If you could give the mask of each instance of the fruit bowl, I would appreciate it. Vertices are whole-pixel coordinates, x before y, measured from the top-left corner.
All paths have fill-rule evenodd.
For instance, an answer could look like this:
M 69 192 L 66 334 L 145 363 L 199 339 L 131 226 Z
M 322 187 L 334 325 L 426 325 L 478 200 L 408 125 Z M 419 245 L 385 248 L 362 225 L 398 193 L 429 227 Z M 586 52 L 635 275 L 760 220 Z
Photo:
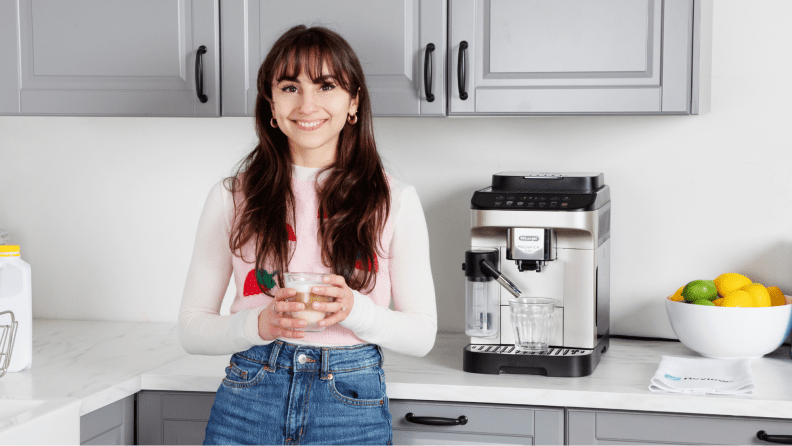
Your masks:
M 726 307 L 695 305 L 665 299 L 666 310 L 672 329 L 682 344 L 704 357 L 720 359 L 759 358 L 777 349 L 789 336 L 792 325 L 792 305 L 786 305 L 766 307 Z

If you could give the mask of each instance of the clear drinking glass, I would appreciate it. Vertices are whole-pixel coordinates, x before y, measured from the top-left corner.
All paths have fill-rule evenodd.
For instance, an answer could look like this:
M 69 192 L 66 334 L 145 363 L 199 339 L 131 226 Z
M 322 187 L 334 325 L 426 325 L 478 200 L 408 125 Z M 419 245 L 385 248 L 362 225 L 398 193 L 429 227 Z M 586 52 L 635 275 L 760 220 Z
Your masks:
M 325 327 L 317 325 L 318 321 L 325 319 L 326 313 L 322 311 L 313 310 L 310 305 L 314 302 L 333 302 L 335 298 L 317 295 L 312 293 L 311 288 L 319 286 L 332 286 L 323 282 L 323 278 L 328 275 L 323 274 L 309 273 L 284 273 L 284 288 L 292 288 L 296 290 L 296 294 L 285 301 L 297 302 L 301 302 L 305 304 L 305 310 L 294 312 L 284 313 L 285 316 L 306 321 L 307 325 L 301 328 L 296 328 L 296 330 L 311 332 L 321 332 Z
M 514 334 L 515 347 L 520 350 L 534 352 L 546 351 L 549 346 L 549 340 L 553 324 L 552 318 L 555 306 L 555 300 L 551 298 L 518 298 L 509 300 L 512 327 Z

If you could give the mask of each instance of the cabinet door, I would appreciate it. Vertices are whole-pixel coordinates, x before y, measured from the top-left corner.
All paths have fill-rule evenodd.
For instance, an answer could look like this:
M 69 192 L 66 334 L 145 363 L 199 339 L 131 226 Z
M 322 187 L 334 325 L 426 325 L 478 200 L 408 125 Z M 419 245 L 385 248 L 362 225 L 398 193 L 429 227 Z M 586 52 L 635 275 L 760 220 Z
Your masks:
M 219 116 L 219 0 L 13 0 L 0 0 L 0 57 L 6 61 L 0 71 L 0 114 L 46 115 L 180 116 Z M 202 82 L 202 92 L 208 97 L 206 102 L 199 101 L 196 77 Z M 197 53 L 200 46 L 206 47 L 206 53 L 201 56 L 201 68 L 197 63 Z
M 134 443 L 135 415 L 135 394 L 113 403 L 80 417 L 80 444 L 87 445 L 121 445 Z
M 564 444 L 564 409 L 523 406 L 404 400 L 389 400 L 389 410 L 392 417 L 393 444 Z M 406 420 L 408 412 L 417 417 L 438 417 L 454 420 L 464 416 L 466 420 L 465 424 L 442 426 L 420 424 Z
M 446 22 L 446 2 L 442 0 L 393 0 L 385 2 L 375 2 L 368 0 L 340 0 L 329 2 L 322 0 L 308 0 L 269 2 L 261 0 L 223 0 L 222 6 L 223 50 L 223 115 L 238 116 L 252 116 L 255 107 L 257 71 L 276 39 L 294 25 L 300 24 L 325 26 L 341 34 L 352 46 L 363 66 L 375 116 L 397 116 L 446 115 L 445 80 Z M 428 102 L 424 86 L 424 73 L 427 47 L 431 44 L 435 47 L 429 58 L 432 71 L 431 88 L 434 100 Z
M 137 440 L 140 445 L 161 445 L 202 444 L 214 399 L 216 394 L 212 392 L 178 392 L 156 391 L 141 391 L 138 395 L 137 420 Z
M 787 420 L 717 416 L 614 411 L 569 409 L 567 413 L 567 440 L 569 445 L 638 444 L 656 444 L 660 445 L 677 444 L 768 444 L 757 438 L 757 433 L 763 430 L 769 435 L 792 435 L 792 422 Z
M 531 114 L 690 113 L 693 0 L 467 0 L 454 0 L 450 5 L 449 78 L 450 114 Z

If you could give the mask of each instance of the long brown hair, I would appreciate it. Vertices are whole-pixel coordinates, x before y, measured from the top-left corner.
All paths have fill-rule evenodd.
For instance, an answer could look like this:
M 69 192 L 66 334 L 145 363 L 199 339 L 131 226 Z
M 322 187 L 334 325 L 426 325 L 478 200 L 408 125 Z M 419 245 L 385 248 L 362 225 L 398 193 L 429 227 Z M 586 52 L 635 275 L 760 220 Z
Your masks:
M 252 240 L 256 247 L 256 270 L 264 269 L 267 264 L 277 271 L 277 282 L 281 286 L 293 252 L 289 244 L 289 225 L 295 227 L 295 198 L 291 188 L 292 160 L 287 138 L 279 129 L 270 126 L 273 82 L 286 77 L 296 78 L 303 72 L 316 83 L 322 83 L 322 70 L 325 65 L 340 86 L 354 97 L 359 94 L 356 125 L 345 124 L 340 134 L 334 162 L 320 171 L 316 178 L 324 178 L 316 187 L 319 204 L 319 239 L 323 264 L 344 277 L 348 285 L 354 290 L 372 290 L 376 282 L 377 256 L 383 253 L 380 237 L 390 211 L 390 190 L 374 139 L 370 101 L 361 64 L 349 44 L 338 34 L 325 28 L 299 25 L 290 29 L 277 40 L 260 67 L 258 73 L 255 123 L 259 143 L 242 161 L 229 187 L 235 198 L 235 216 L 229 243 L 232 252 L 241 254 L 242 247 Z M 261 290 L 272 297 L 272 290 L 259 283 Z

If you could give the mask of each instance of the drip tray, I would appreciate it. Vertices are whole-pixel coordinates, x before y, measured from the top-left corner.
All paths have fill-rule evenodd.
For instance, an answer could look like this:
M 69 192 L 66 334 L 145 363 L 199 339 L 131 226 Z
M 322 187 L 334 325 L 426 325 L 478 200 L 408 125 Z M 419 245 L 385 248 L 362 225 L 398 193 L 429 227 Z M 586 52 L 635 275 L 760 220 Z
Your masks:
M 514 345 L 484 344 L 469 344 L 463 350 L 463 371 L 472 373 L 489 374 L 507 373 L 512 374 L 542 375 L 552 377 L 576 377 L 587 376 L 593 373 L 600 360 L 601 354 L 607 351 L 610 338 L 606 335 L 601 338 L 594 349 L 578 349 L 562 347 L 552 347 L 543 352 L 530 352 L 517 349 Z
M 514 345 L 497 345 L 475 344 L 469 345 L 471 351 L 481 353 L 501 354 L 522 355 L 549 356 L 580 356 L 593 354 L 594 350 L 590 349 L 578 349 L 551 347 L 547 350 L 543 352 L 530 352 L 516 349 Z

